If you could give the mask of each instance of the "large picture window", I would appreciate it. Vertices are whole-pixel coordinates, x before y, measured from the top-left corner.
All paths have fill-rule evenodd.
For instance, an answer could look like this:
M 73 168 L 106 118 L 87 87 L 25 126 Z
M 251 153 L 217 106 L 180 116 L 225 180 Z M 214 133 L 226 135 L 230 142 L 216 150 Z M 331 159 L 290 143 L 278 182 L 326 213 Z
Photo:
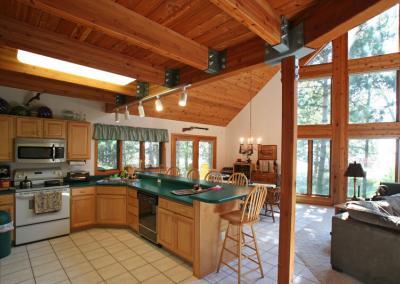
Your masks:
M 101 170 L 105 171 L 116 170 L 118 169 L 118 156 L 119 158 L 118 151 L 119 153 L 118 145 L 118 141 L 116 140 L 100 140 L 97 144 L 97 161 L 96 166 L 97 170 Z
M 298 125 L 304 125 L 329 124 L 331 120 L 331 78 L 320 78 L 322 79 L 305 80 L 299 81 L 298 88 Z
M 350 75 L 349 80 L 349 123 L 393 122 L 396 121 L 396 71 L 387 71 L 383 72 L 379 72 L 359 74 Z
M 332 62 L 332 42 L 329 42 L 322 50 L 318 52 L 318 54 L 306 65 L 316 65 L 321 64 L 328 63 Z
M 129 165 L 131 165 L 137 168 L 141 167 L 140 156 L 140 142 L 136 141 L 124 141 L 122 142 L 123 146 L 123 150 L 122 152 L 123 164 L 124 166 Z

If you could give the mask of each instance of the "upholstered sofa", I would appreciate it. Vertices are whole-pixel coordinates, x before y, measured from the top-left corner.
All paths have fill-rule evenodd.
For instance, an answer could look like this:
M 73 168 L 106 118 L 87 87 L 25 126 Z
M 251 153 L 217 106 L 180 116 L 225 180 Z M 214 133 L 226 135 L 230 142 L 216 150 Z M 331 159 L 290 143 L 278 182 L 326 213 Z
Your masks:
M 343 272 L 356 278 L 364 283 L 400 283 L 400 222 L 398 201 L 400 197 L 394 190 L 395 188 L 400 190 L 400 184 L 396 187 L 390 186 L 392 196 L 390 198 L 389 207 L 381 207 L 381 205 L 386 206 L 388 203 L 384 196 L 382 201 L 362 202 L 348 204 L 348 212 L 339 214 L 332 218 L 331 261 L 332 268 L 338 271 Z M 396 203 L 394 207 L 390 205 L 394 199 Z

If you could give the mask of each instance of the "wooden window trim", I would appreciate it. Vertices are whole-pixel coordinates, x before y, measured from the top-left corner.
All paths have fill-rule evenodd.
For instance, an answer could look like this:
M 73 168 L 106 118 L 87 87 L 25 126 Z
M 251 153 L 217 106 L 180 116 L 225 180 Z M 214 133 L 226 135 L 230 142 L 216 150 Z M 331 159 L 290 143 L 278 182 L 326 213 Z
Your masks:
M 97 168 L 98 156 L 98 140 L 95 140 L 95 158 L 94 169 L 95 175 L 110 175 L 118 173 L 121 171 L 122 159 L 122 146 L 121 141 L 117 140 L 117 169 L 107 170 L 100 170 Z

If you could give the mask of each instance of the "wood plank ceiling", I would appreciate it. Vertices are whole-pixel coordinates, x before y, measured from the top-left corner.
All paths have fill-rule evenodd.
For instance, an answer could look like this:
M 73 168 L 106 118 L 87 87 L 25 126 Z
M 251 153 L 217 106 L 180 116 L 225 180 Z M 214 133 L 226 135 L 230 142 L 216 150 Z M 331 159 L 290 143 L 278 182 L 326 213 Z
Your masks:
M 207 0 L 113 0 L 117 3 L 159 24 L 204 46 L 218 50 L 228 49 L 228 58 L 230 49 L 234 50 L 253 43 L 258 43 L 262 40 L 238 21 Z M 146 116 L 163 118 L 216 125 L 226 126 L 232 119 L 269 80 L 280 68 L 260 64 L 253 66 L 250 70 L 240 70 L 240 72 L 233 72 L 190 89 L 187 107 L 182 108 L 177 105 L 177 96 L 163 97 L 164 111 L 159 113 L 154 110 L 153 102 L 145 103 Z M 191 82 L 210 77 L 201 73 L 195 68 L 112 36 L 92 27 L 51 14 L 35 8 L 35 1 L 1 0 L 0 5 L 0 20 L 11 23 L 11 19 L 36 29 L 67 38 L 75 43 L 82 43 L 86 46 L 97 48 L 100 52 L 105 52 L 142 63 L 146 62 L 155 70 L 163 70 L 167 68 L 177 68 L 181 70 L 182 77 Z M 69 92 L 61 92 L 59 87 L 53 89 L 43 87 L 42 89 L 60 95 L 72 96 L 71 92 L 79 92 L 79 86 L 83 84 L 82 93 L 84 98 L 110 102 L 109 97 L 116 94 L 111 87 L 104 84 L 95 85 L 91 82 L 76 84 L 76 80 L 70 76 L 63 76 L 58 73 L 37 69 L 31 74 L 28 68 L 21 68 L 17 66 L 18 62 L 3 60 L 10 64 L 0 63 L 0 69 L 4 74 L 4 78 L 13 76 L 14 80 L 0 79 L 0 84 L 18 87 L 18 80 L 14 78 L 20 76 L 22 81 L 31 80 L 24 85 L 33 89 L 41 89 L 40 86 L 34 86 L 32 77 L 27 79 L 28 75 L 43 77 L 55 80 L 61 80 L 65 79 Z M 269 0 L 270 5 L 276 10 L 279 15 L 283 15 L 294 21 L 306 10 L 311 8 L 321 1 L 313 0 L 301 0 L 291 1 Z M 0 35 L 0 43 L 3 47 L 1 55 L 15 53 L 16 48 L 23 48 L 17 43 L 12 44 Z M 258 56 L 257 60 L 263 55 L 249 50 L 247 55 L 245 49 L 233 63 L 227 62 L 228 68 L 235 64 L 239 66 L 246 56 Z M 134 83 L 120 90 L 131 96 L 130 90 L 135 87 Z M 96 93 L 100 90 L 94 90 L 95 95 L 91 96 L 91 89 L 101 89 L 101 96 Z M 3 45 L 10 45 L 13 49 L 5 49 Z M 137 113 L 136 107 L 131 107 L 132 112 Z M 71 59 L 64 54 L 65 60 Z M 36 49 L 43 50 L 40 46 Z

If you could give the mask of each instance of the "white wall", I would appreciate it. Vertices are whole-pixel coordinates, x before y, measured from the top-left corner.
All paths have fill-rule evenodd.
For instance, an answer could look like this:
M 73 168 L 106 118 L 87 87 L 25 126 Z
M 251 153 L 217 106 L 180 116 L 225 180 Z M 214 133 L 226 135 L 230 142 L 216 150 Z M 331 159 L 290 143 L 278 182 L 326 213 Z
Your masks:
M 185 122 L 147 117 L 143 118 L 136 116 L 132 116 L 131 120 L 127 121 L 120 114 L 120 125 L 126 125 L 140 127 L 168 129 L 169 133 L 182 133 L 182 128 L 191 126 L 208 127 L 209 131 L 197 130 L 186 132 L 186 134 L 202 135 L 213 136 L 217 136 L 217 167 L 220 168 L 225 165 L 225 153 L 224 148 L 225 144 L 225 127 L 222 127 Z M 42 94 L 41 99 L 37 104 L 47 106 L 52 110 L 55 117 L 61 117 L 63 110 L 71 110 L 79 113 L 86 114 L 86 120 L 94 123 L 115 124 L 114 119 L 114 114 L 110 114 L 103 112 L 104 104 L 102 103 L 78 99 L 46 94 Z M 21 104 L 26 101 L 32 96 L 31 92 L 24 90 L 5 87 L 0 86 L 0 97 L 6 100 L 12 105 Z M 166 145 L 166 161 L 169 167 L 171 158 L 171 146 L 169 142 Z M 31 165 L 33 164 L 24 165 L 12 163 L 10 167 L 15 168 L 38 167 L 45 167 L 42 165 Z M 93 175 L 94 169 L 94 161 L 91 159 L 83 168 L 90 171 Z M 70 167 L 66 164 L 62 164 L 63 171 L 68 171 Z M 94 141 L 92 141 L 92 157 L 94 156 Z
M 257 136 L 262 138 L 262 144 L 274 145 L 278 145 L 278 163 L 280 166 L 282 112 L 281 113 L 282 95 L 281 74 L 279 71 L 260 91 L 252 100 L 252 135 L 256 140 Z M 247 104 L 228 125 L 226 129 L 226 142 L 225 147 L 226 159 L 226 163 L 232 163 L 238 158 L 244 159 L 245 157 L 239 154 L 239 137 L 249 137 L 249 120 L 250 104 Z M 252 160 L 255 161 L 257 156 L 253 155 Z

